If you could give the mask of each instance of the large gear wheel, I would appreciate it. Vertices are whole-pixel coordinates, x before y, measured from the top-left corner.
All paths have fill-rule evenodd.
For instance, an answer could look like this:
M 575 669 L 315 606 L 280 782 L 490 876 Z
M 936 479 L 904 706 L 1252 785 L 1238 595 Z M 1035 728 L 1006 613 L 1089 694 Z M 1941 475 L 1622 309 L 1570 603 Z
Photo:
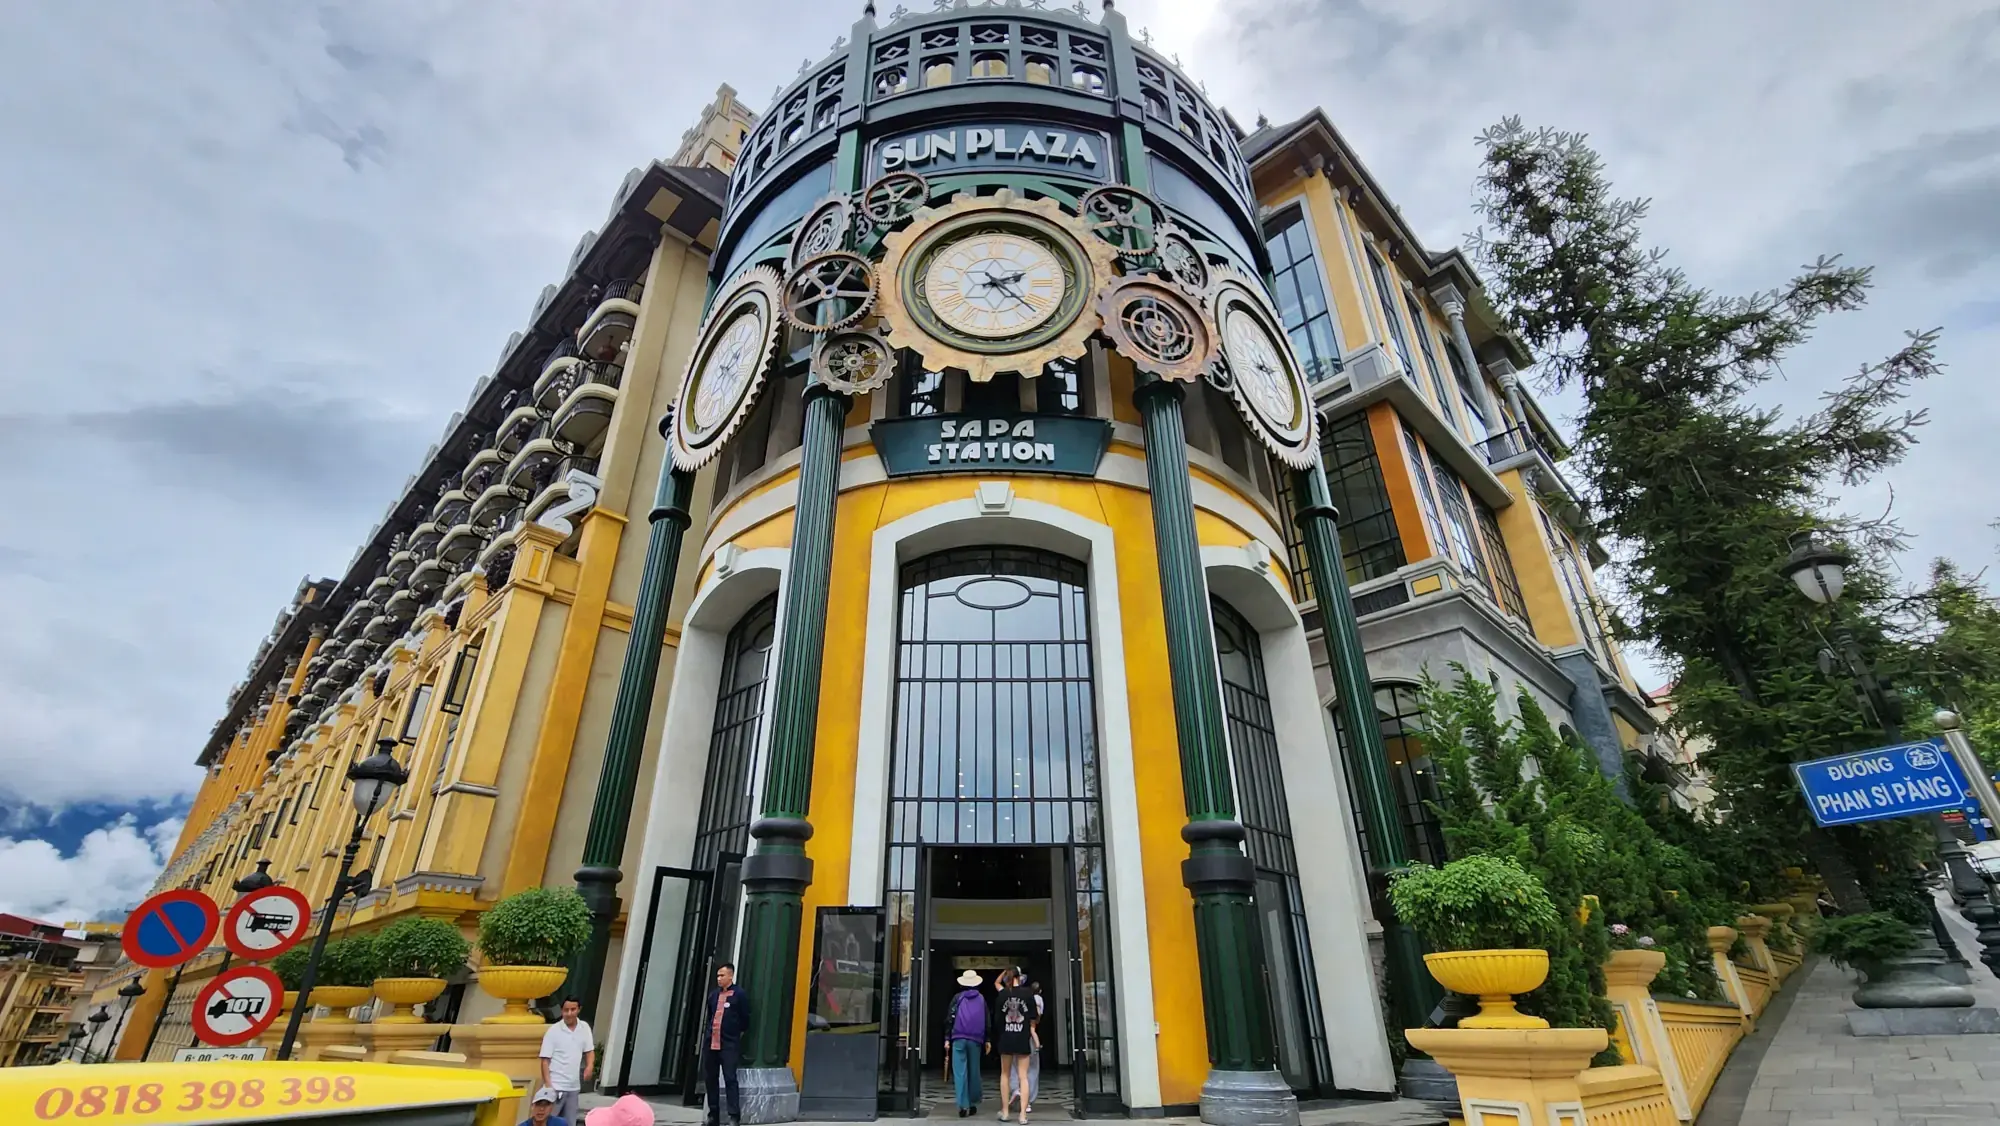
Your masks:
M 1090 190 L 1079 201 L 1078 214 L 1092 234 L 1113 246 L 1121 259 L 1130 262 L 1142 261 L 1153 253 L 1157 227 L 1164 216 L 1162 209 L 1151 197 L 1135 188 L 1122 185 L 1107 185 Z
M 864 257 L 845 251 L 834 251 L 810 258 L 799 264 L 785 282 L 783 311 L 786 321 L 804 331 L 818 333 L 836 331 L 858 323 L 875 304 L 876 292 L 873 268 Z
M 990 196 L 960 195 L 944 207 L 922 209 L 906 226 L 883 237 L 877 312 L 884 338 L 893 347 L 918 352 L 929 370 L 960 368 L 977 383 L 1009 370 L 1034 378 L 1053 360 L 1083 358 L 1100 323 L 1092 297 L 1115 277 L 1116 254 L 1110 244 L 1093 237 L 1052 199 L 1025 199 L 1006 188 Z M 930 310 L 924 286 L 925 262 L 942 250 L 990 230 L 1032 240 L 1060 258 L 1065 276 L 1058 310 L 1018 334 L 977 338 L 942 323 Z
M 846 195 L 836 195 L 819 203 L 796 228 L 787 259 L 787 273 L 795 272 L 804 261 L 822 254 L 845 249 L 852 220 L 853 206 Z
M 1153 256 L 1159 271 L 1176 282 L 1186 292 L 1199 298 L 1206 295 L 1211 281 L 1211 271 L 1206 257 L 1188 234 L 1175 224 L 1167 220 L 1155 227 Z
M 1138 369 L 1166 380 L 1196 382 L 1217 358 L 1217 336 L 1214 325 L 1200 305 L 1171 284 L 1154 277 L 1138 275 L 1121 278 L 1103 291 L 1097 305 L 1106 333 L 1119 353 L 1132 361 Z
M 771 267 L 758 265 L 740 272 L 717 291 L 706 315 L 680 386 L 668 445 L 676 468 L 698 471 L 720 452 L 755 404 L 782 333 L 780 306 L 781 279 Z
M 929 183 L 921 174 L 899 171 L 880 177 L 865 188 L 862 195 L 862 211 L 879 228 L 890 227 L 913 215 L 928 204 L 930 192 Z
M 813 359 L 813 372 L 826 387 L 850 395 L 865 394 L 885 385 L 895 370 L 895 352 L 878 334 L 866 330 L 852 330 L 828 334 L 816 347 Z
M 1249 426 L 1273 455 L 1294 469 L 1308 469 L 1318 456 L 1318 418 L 1311 391 L 1278 314 L 1260 282 L 1226 267 L 1215 270 L 1207 298 L 1207 314 L 1216 327 L 1233 401 Z

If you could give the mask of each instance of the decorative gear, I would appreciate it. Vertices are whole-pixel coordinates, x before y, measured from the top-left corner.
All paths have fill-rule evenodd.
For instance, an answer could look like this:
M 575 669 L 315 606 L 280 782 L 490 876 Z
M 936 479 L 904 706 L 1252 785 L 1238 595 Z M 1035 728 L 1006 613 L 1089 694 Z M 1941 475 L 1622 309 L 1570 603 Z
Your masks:
M 854 395 L 864 394 L 885 385 L 895 370 L 895 353 L 879 335 L 870 330 L 852 330 L 828 334 L 815 348 L 812 370 L 826 387 L 845 394 Z
M 988 196 L 960 195 L 944 207 L 920 209 L 905 227 L 883 237 L 880 269 L 883 279 L 877 309 L 884 338 L 893 347 L 917 351 L 929 371 L 960 367 L 974 382 L 983 382 L 1006 370 L 1033 378 L 1056 359 L 1081 359 L 1087 352 L 1089 338 L 1102 324 L 1090 298 L 1114 278 L 1115 252 L 1111 245 L 1095 238 L 1051 199 L 1023 199 L 1007 188 Z M 1066 276 L 1059 310 L 1019 335 L 977 340 L 941 324 L 932 314 L 923 288 L 926 263 L 935 250 L 987 230 L 1002 230 L 1034 241 L 1058 257 Z
M 699 470 L 720 451 L 755 404 L 781 334 L 780 277 L 771 267 L 760 265 L 743 270 L 717 291 L 706 316 L 679 388 L 669 446 L 676 467 L 689 471 Z
M 862 195 L 862 211 L 879 228 L 890 227 L 913 215 L 926 206 L 930 196 L 930 184 L 921 174 L 899 171 L 882 176 L 867 186 Z
M 1214 326 L 1199 304 L 1162 279 L 1135 274 L 1119 279 L 1104 290 L 1097 303 L 1104 329 L 1119 353 L 1132 361 L 1137 368 L 1166 380 L 1197 382 L 1217 357 L 1217 336 Z
M 852 204 L 846 195 L 837 195 L 820 202 L 796 228 L 786 264 L 788 274 L 796 271 L 803 262 L 819 255 L 844 249 L 852 220 Z
M 1261 283 L 1226 267 L 1217 269 L 1208 294 L 1207 311 L 1218 331 L 1221 351 L 1231 378 L 1231 394 L 1245 420 L 1272 453 L 1294 469 L 1308 469 L 1318 456 L 1317 415 L 1310 389 L 1278 315 Z
M 839 330 L 859 322 L 873 306 L 876 298 L 873 269 L 867 260 L 851 252 L 833 251 L 806 260 L 797 267 L 785 283 L 784 315 L 786 320 L 803 331 L 821 333 Z
M 1163 221 L 1154 230 L 1154 256 L 1158 269 L 1179 284 L 1186 292 L 1199 298 L 1206 295 L 1211 281 L 1211 275 L 1207 259 L 1188 234 L 1170 221 Z
M 1122 260 L 1135 261 L 1151 255 L 1154 249 L 1156 227 L 1165 214 L 1159 205 L 1143 192 L 1125 185 L 1107 185 L 1090 190 L 1079 201 L 1078 214 L 1093 234 L 1113 246 Z

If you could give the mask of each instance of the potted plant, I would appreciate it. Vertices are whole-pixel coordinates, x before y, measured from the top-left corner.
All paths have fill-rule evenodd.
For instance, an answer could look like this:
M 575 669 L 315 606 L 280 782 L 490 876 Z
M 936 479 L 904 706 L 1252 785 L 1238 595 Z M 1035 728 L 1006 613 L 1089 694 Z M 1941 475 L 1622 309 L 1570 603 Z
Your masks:
M 544 1023 L 541 1017 L 528 1010 L 528 1003 L 554 993 L 567 977 L 566 963 L 590 941 L 590 910 L 576 890 L 536 887 L 503 898 L 479 918 L 478 946 L 483 962 L 477 977 L 482 991 L 506 1003 L 502 1013 L 485 1019 L 485 1023 L 516 1024 Z
M 1547 1028 L 1547 1021 L 1516 1012 L 1513 996 L 1539 988 L 1548 973 L 1548 947 L 1562 927 L 1562 918 L 1539 880 L 1512 860 L 1476 855 L 1451 861 L 1440 869 L 1418 864 L 1397 875 L 1388 891 L 1398 918 L 1414 927 L 1435 952 L 1424 956 L 1431 973 L 1446 989 L 1479 997 L 1480 1013 L 1458 1022 L 1463 1028 Z
M 1652 936 L 1641 933 L 1625 923 L 1613 922 L 1607 928 L 1611 953 L 1604 966 L 1607 984 L 1630 984 L 1647 987 L 1667 964 L 1667 956 Z
M 1814 949 L 1844 968 L 1859 969 L 1867 981 L 1855 992 L 1853 1000 L 1861 1008 L 1956 1007 L 1971 1004 L 1969 990 L 1952 986 L 1902 958 L 1918 946 L 1918 939 L 1907 923 L 1885 911 L 1827 918 L 1816 928 L 1812 940 Z
M 389 1014 L 375 1016 L 376 1023 L 422 1023 L 424 1019 L 413 1013 L 414 1006 L 431 1002 L 444 991 L 446 979 L 465 966 L 471 947 L 457 926 L 441 919 L 411 916 L 393 922 L 374 937 L 379 976 L 371 983 L 376 996 L 391 1006 Z
M 270 969 L 278 976 L 285 991 L 282 996 L 281 1017 L 289 1013 L 297 1005 L 299 998 L 298 992 L 310 954 L 307 945 L 297 945 L 271 961 Z
M 309 1003 L 328 1008 L 328 1016 L 319 1019 L 328 1023 L 354 1023 L 348 1011 L 369 1001 L 370 985 L 376 976 L 376 958 L 373 935 L 349 935 L 328 943 L 322 955 Z

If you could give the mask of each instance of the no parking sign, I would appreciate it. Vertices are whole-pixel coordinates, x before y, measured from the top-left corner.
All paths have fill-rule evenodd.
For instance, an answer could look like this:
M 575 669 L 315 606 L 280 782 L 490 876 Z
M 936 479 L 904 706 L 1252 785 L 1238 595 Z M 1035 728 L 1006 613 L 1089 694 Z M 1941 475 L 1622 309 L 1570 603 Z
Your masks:
M 190 1015 L 193 1031 L 200 1042 L 209 1046 L 227 1047 L 241 1044 L 258 1036 L 269 1028 L 278 1015 L 283 988 L 280 979 L 270 970 L 257 966 L 244 966 L 231 969 L 219 975 L 199 992 Z
M 198 890 L 175 889 L 150 897 L 131 913 L 121 931 L 121 947 L 131 962 L 152 969 L 171 968 L 192 958 L 201 952 L 215 935 L 220 914 L 213 900 Z

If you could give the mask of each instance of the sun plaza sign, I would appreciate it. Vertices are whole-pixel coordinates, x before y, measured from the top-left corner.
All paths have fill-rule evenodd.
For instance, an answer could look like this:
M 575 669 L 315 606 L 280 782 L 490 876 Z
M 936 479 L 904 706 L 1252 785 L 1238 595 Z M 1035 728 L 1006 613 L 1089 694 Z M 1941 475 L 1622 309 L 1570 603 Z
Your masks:
M 998 123 L 950 125 L 916 131 L 884 139 L 875 145 L 873 163 L 876 175 L 899 171 L 914 171 L 933 175 L 957 170 L 1028 167 L 1063 171 L 1097 180 L 1109 179 L 1110 143 L 1107 133 L 1021 122 Z

